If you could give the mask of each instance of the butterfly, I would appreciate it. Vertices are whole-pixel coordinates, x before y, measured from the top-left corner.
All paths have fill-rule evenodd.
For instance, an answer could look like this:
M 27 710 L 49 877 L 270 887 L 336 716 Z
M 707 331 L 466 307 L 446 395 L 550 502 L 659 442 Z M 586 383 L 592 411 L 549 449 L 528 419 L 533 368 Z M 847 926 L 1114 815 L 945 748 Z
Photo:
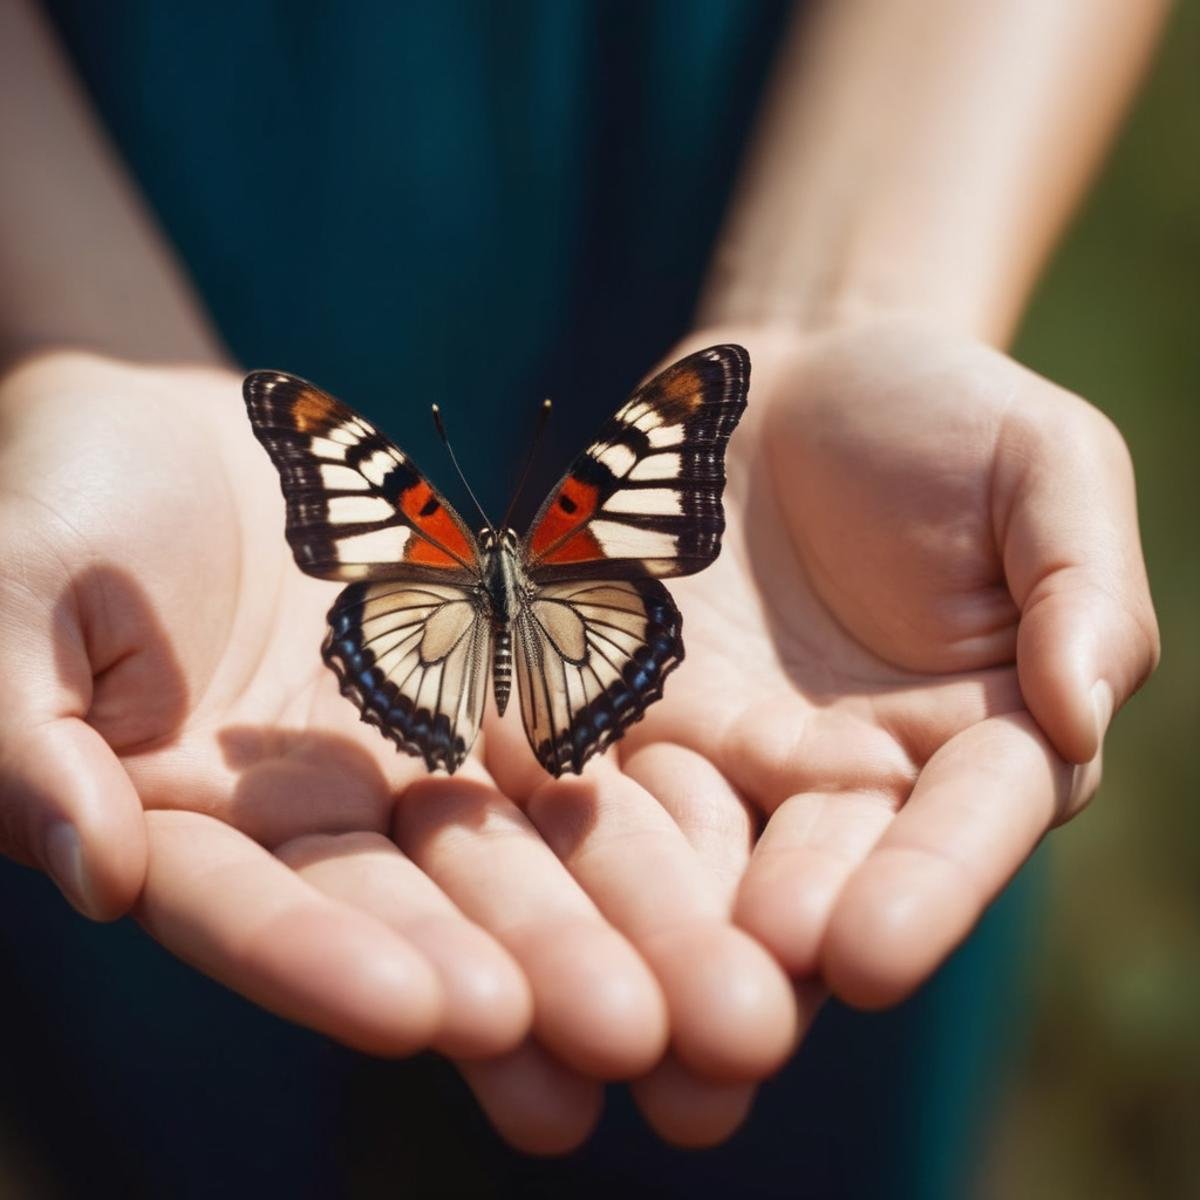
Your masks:
M 423 758 L 428 769 L 455 772 L 469 753 L 482 721 L 490 673 L 496 708 L 503 715 L 511 693 L 514 662 L 524 728 L 534 755 L 549 774 L 578 773 L 592 755 L 605 750 L 662 695 L 665 678 L 684 660 L 680 613 L 660 579 L 699 572 L 717 558 L 724 526 L 725 447 L 746 405 L 750 366 L 746 350 L 730 343 L 692 353 L 641 386 L 602 428 L 547 497 L 522 538 L 503 522 L 474 534 L 406 454 L 359 414 L 310 383 L 282 372 L 254 371 L 244 380 L 243 393 L 253 430 L 279 472 L 286 508 L 286 536 L 299 568 L 310 575 L 347 584 L 330 609 L 322 656 L 359 713 L 404 751 Z

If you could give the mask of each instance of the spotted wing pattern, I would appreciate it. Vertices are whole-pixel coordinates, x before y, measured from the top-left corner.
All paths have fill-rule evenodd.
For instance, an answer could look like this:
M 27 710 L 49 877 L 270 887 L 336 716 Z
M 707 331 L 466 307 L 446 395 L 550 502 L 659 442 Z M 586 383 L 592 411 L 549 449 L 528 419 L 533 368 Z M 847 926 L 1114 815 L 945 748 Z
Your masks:
M 364 721 L 375 725 L 403 751 L 423 757 L 429 771 L 440 767 L 453 774 L 471 749 L 481 722 L 486 695 L 492 633 L 475 589 L 431 583 L 363 582 L 350 585 L 340 595 L 329 614 L 329 631 L 323 647 L 323 658 L 338 677 L 341 692 L 356 704 Z
M 536 582 L 579 578 L 606 579 L 645 576 L 664 577 L 686 575 L 703 569 L 717 557 L 725 524 L 721 500 L 725 482 L 724 457 L 727 442 L 745 407 L 749 380 L 749 356 L 740 345 L 719 345 L 695 353 L 672 365 L 641 387 L 601 430 L 592 444 L 580 455 L 537 513 L 523 545 L 528 572 Z
M 546 584 L 523 605 L 515 620 L 516 665 L 523 722 L 531 748 L 540 764 L 556 778 L 565 772 L 578 773 L 593 754 L 603 751 L 644 715 L 647 707 L 661 696 L 665 678 L 682 660 L 681 617 L 664 586 L 652 577 L 630 580 L 584 580 Z
M 309 382 L 280 372 L 258 371 L 247 376 L 242 389 L 253 429 L 279 471 L 287 512 L 286 535 L 299 567 L 310 575 L 347 582 L 385 577 L 466 581 L 478 578 L 478 554 L 474 537 L 462 521 L 406 455 L 362 417 Z

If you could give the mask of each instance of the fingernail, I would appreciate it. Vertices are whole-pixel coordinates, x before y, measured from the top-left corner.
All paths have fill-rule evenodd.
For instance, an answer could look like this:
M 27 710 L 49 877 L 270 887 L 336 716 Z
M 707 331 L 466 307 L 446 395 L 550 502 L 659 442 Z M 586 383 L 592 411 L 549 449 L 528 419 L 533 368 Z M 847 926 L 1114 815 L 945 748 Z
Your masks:
M 1090 692 L 1091 701 L 1095 715 L 1098 748 L 1105 735 L 1113 714 L 1114 702 L 1112 690 L 1108 683 L 1102 680 L 1094 684 Z
M 85 916 L 94 917 L 98 911 L 84 862 L 81 842 L 75 828 L 66 822 L 56 822 L 49 827 L 44 840 L 44 860 L 47 871 L 69 902 Z

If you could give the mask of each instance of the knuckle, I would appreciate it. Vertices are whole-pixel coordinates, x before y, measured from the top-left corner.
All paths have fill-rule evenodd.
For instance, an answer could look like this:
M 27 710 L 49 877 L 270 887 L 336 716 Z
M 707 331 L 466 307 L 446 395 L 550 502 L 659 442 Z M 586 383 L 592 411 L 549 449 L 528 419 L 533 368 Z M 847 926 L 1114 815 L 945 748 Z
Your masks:
M 1132 458 L 1124 435 L 1114 420 L 1104 411 L 1078 394 L 1059 388 L 1054 388 L 1054 403 L 1040 407 L 1030 419 L 1051 442 L 1059 447 L 1070 446 L 1080 449 L 1092 448 L 1103 461 L 1132 473 Z
M 1075 401 L 1074 412 L 1075 444 L 1092 448 L 1100 462 L 1130 481 L 1133 477 L 1133 460 L 1125 436 L 1114 420 L 1104 411 L 1080 397 L 1072 397 Z
M 1091 405 L 1086 405 L 1086 410 L 1089 415 L 1094 438 L 1105 458 L 1131 478 L 1133 474 L 1133 461 L 1129 447 L 1124 435 L 1113 419 L 1107 414 Z
M 1132 615 L 1141 636 L 1142 643 L 1144 668 L 1137 685 L 1141 686 L 1157 668 L 1161 660 L 1162 648 L 1161 634 L 1157 617 L 1152 603 L 1148 596 Z

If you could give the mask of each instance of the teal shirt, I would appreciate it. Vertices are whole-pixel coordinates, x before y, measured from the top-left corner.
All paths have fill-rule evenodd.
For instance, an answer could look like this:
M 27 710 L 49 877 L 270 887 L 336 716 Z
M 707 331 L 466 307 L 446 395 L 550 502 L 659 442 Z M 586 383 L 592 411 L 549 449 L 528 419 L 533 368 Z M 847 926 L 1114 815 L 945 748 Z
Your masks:
M 279 368 L 311 378 L 382 422 L 421 464 L 447 479 L 427 414 L 432 401 L 442 406 L 465 469 L 489 509 L 500 510 L 542 396 L 557 402 L 546 481 L 686 328 L 764 77 L 788 9 L 782 3 L 738 0 L 455 0 L 255 3 L 53 0 L 50 11 L 126 160 L 176 246 L 236 357 L 247 366 Z

